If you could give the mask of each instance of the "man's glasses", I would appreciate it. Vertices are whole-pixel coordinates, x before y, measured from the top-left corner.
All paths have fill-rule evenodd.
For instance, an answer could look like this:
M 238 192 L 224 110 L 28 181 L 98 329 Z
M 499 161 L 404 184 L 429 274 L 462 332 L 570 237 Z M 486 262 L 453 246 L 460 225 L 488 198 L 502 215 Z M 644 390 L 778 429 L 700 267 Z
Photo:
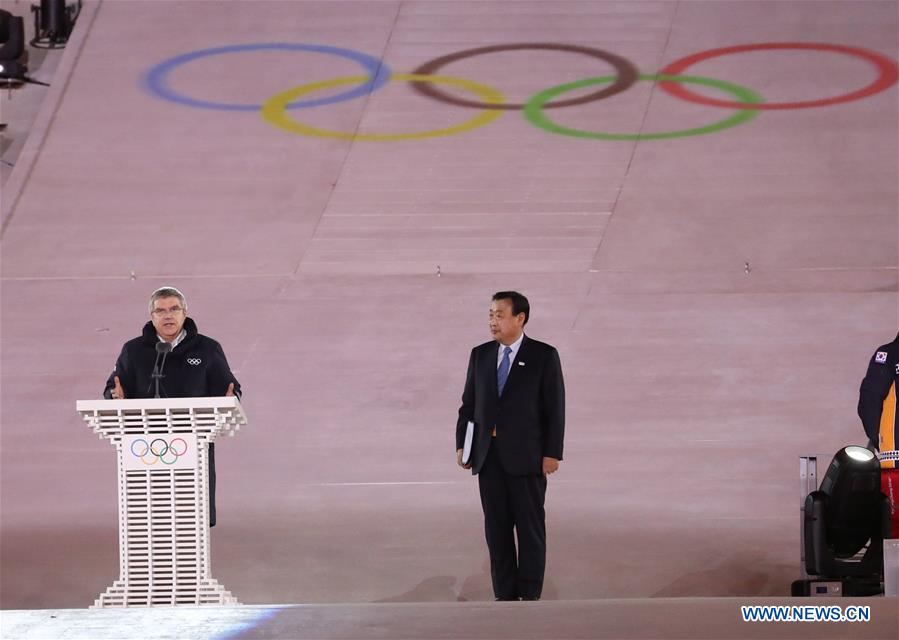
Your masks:
M 166 315 L 175 315 L 185 310 L 179 306 L 174 306 L 168 309 L 158 308 L 154 308 L 152 312 L 153 316 L 162 317 Z

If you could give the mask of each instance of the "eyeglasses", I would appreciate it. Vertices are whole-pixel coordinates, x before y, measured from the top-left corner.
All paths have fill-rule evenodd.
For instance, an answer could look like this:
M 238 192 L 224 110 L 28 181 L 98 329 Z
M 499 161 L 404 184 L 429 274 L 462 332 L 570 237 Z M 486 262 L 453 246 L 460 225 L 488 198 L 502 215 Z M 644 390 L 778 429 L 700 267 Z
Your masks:
M 175 306 L 168 309 L 158 308 L 154 308 L 152 312 L 154 316 L 160 317 L 171 314 L 172 315 L 176 315 L 185 310 L 179 306 Z

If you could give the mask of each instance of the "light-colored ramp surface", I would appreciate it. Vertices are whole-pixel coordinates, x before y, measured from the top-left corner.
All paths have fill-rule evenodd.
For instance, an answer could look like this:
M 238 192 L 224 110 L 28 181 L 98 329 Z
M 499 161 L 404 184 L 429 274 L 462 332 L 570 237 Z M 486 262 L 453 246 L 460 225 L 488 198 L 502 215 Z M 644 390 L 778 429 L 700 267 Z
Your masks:
M 720 82 L 752 91 L 769 104 L 836 97 L 886 82 L 898 51 L 896 2 L 107 2 L 86 4 L 38 142 L 25 150 L 3 196 L 2 315 L 2 602 L 4 608 L 86 606 L 116 577 L 115 455 L 76 419 L 74 400 L 98 397 L 121 343 L 139 333 L 149 292 L 166 283 L 184 289 L 201 331 L 220 340 L 242 385 L 251 426 L 217 448 L 219 525 L 213 530 L 213 575 L 244 603 L 488 600 L 491 596 L 476 482 L 454 465 L 452 433 L 470 347 L 487 339 L 486 312 L 493 291 L 516 288 L 532 300 L 528 333 L 560 348 L 569 398 L 565 459 L 548 490 L 548 599 L 784 595 L 798 574 L 797 456 L 865 441 L 855 410 L 859 382 L 873 348 L 896 335 L 897 312 L 897 91 L 892 83 L 851 100 L 813 108 L 747 109 L 702 105 L 695 97 L 734 100 Z M 431 60 L 485 46 L 547 44 L 599 48 L 650 76 L 688 55 L 754 43 L 768 47 L 710 55 L 683 72 L 719 85 L 691 84 L 692 102 L 645 78 L 609 98 L 542 112 L 562 128 L 643 138 L 584 137 L 539 127 L 515 109 L 461 133 L 420 139 L 368 140 L 363 136 L 444 130 L 492 112 L 424 97 L 400 76 L 357 98 L 336 100 L 368 72 L 359 60 L 380 60 L 393 74 L 410 74 Z M 560 49 L 527 48 L 462 57 L 438 71 L 466 85 L 439 87 L 465 99 L 480 99 L 472 82 L 521 103 L 554 86 L 617 73 L 609 61 Z M 325 104 L 283 112 L 320 133 L 301 136 L 272 104 L 295 86 Z M 707 132 L 744 110 L 748 120 Z M 164 78 L 154 93 L 146 80 L 153 69 Z M 353 140 L 322 136 L 322 129 L 358 136 Z M 557 98 L 590 94 L 591 86 Z
M 92 640 L 126 640 L 153 637 L 161 640 L 186 638 L 224 640 L 271 638 L 297 640 L 451 639 L 500 638 L 542 639 L 549 638 L 638 640 L 671 639 L 698 640 L 722 638 L 780 640 L 807 638 L 892 640 L 899 632 L 899 602 L 894 598 L 860 599 L 793 599 L 663 598 L 651 600 L 615 599 L 528 603 L 422 603 L 305 605 L 297 606 L 191 607 L 84 611 L 80 610 L 5 611 L 0 627 L 7 640 L 38 640 L 61 638 Z M 783 615 L 863 617 L 866 621 L 802 622 L 743 622 L 742 607 L 782 607 Z M 810 608 L 792 612 L 791 606 Z

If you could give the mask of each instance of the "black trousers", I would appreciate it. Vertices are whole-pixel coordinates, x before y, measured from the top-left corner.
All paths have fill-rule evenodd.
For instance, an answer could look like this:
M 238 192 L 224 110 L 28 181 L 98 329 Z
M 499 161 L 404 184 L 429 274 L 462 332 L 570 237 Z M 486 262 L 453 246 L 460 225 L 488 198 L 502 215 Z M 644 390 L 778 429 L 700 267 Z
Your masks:
M 493 587 L 495 598 L 503 600 L 513 600 L 519 598 L 539 598 L 542 591 L 545 568 L 546 544 L 544 501 L 547 483 L 545 475 L 516 476 L 507 474 L 502 467 L 497 456 L 491 449 L 478 476 L 481 501 L 485 519 L 485 531 L 490 560 Z M 515 534 L 517 534 L 518 549 L 516 554 Z

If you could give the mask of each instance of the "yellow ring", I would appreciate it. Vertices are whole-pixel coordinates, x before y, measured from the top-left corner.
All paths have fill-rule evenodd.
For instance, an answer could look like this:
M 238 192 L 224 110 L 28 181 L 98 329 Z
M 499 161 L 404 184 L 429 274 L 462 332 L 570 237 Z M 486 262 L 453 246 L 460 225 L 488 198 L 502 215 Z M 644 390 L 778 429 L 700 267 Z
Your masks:
M 296 121 L 289 117 L 286 110 L 287 105 L 301 96 L 317 91 L 342 85 L 369 82 L 369 76 L 353 76 L 312 83 L 293 88 L 275 95 L 264 103 L 261 110 L 263 119 L 274 126 L 301 135 L 363 141 L 392 141 L 422 139 L 452 135 L 472 130 L 489 123 L 503 114 L 501 110 L 485 110 L 473 118 L 455 126 L 419 132 L 395 134 L 374 134 L 350 133 L 317 128 Z M 391 75 L 390 80 L 421 81 L 452 85 L 472 92 L 489 104 L 502 104 L 506 101 L 502 94 L 488 86 L 469 80 L 456 77 L 398 73 Z
M 145 465 L 150 466 L 154 465 L 159 459 L 159 457 L 154 457 L 152 458 L 152 462 L 146 462 L 145 456 L 141 456 L 141 460 Z

